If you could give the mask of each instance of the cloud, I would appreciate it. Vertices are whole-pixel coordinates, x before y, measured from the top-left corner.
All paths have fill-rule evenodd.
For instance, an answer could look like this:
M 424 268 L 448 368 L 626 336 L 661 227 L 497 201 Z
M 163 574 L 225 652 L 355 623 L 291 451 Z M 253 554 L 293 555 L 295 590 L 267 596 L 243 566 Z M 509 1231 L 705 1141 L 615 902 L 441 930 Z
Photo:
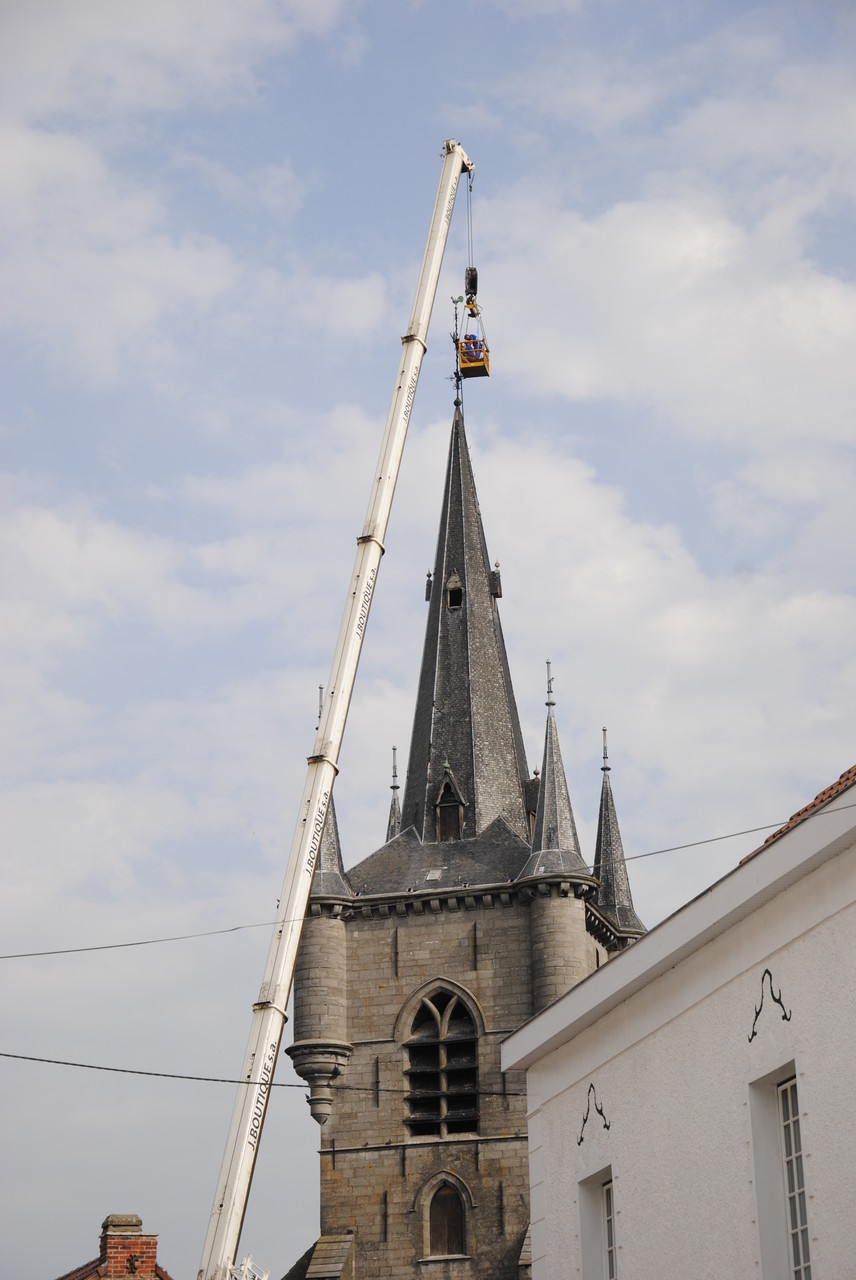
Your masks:
M 215 102 L 249 96 L 254 90 L 254 64 L 263 56 L 290 49 L 300 37 L 327 34 L 341 9 L 338 0 L 183 0 L 178 4 L 165 0 L 150 0 L 144 5 L 116 5 L 110 0 L 77 0 L 71 5 L 58 0 L 34 0 L 26 5 L 6 5 L 0 75 L 6 108 L 32 119 L 41 119 L 63 111 L 86 117 L 148 108 L 173 109 L 186 103 Z
M 809 421 L 815 438 L 846 442 L 853 432 L 847 407 L 856 396 L 856 372 L 849 355 L 856 337 L 856 286 L 816 269 L 796 255 L 788 259 L 772 251 L 764 222 L 748 229 L 735 221 L 715 198 L 626 201 L 587 219 L 543 189 L 494 200 L 481 209 L 483 243 L 488 242 L 490 277 L 502 281 L 503 293 L 492 297 L 489 316 L 492 338 L 499 336 L 510 370 L 537 395 L 558 395 L 571 400 L 635 401 L 655 408 L 679 434 L 724 441 L 777 443 L 805 436 Z M 537 280 L 537 309 L 522 303 L 530 295 Z
M 173 343 L 163 323 L 186 310 L 206 311 L 235 285 L 236 265 L 226 246 L 198 233 L 177 236 L 165 228 L 163 208 L 154 192 L 111 172 L 94 148 L 83 139 L 8 124 L 3 130 L 8 161 L 4 169 L 4 250 L 0 269 L 6 303 L 5 322 L 24 347 L 48 349 L 59 367 L 98 384 L 114 381 L 123 360 L 160 361 L 174 359 Z

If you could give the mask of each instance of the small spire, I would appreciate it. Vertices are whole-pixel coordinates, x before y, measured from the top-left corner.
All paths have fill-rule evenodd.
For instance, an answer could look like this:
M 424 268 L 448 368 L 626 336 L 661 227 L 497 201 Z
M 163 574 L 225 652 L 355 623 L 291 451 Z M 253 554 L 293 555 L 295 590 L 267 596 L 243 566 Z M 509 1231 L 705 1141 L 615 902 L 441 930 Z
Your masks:
M 333 798 L 331 797 L 327 811 L 312 884 L 311 899 L 328 898 L 350 898 L 352 893 L 343 865 L 338 828 Z
M 397 782 L 397 747 L 392 746 L 392 780 L 391 787 L 392 795 L 389 813 L 386 839 L 387 843 L 399 835 L 401 827 L 401 815 L 400 804 L 398 796 L 399 786 Z
M 645 933 L 645 928 L 634 909 L 624 853 L 609 775 L 610 771 L 607 754 L 606 732 L 603 728 L 603 779 L 595 850 L 594 873 L 600 883 L 595 901 L 602 914 L 608 918 L 619 937 L 622 946 Z
M 592 880 L 581 854 L 569 792 L 562 759 L 554 710 L 552 663 L 547 660 L 547 718 L 544 749 L 532 840 L 532 853 L 518 878 L 522 879 L 535 875 L 569 875 L 591 885 Z

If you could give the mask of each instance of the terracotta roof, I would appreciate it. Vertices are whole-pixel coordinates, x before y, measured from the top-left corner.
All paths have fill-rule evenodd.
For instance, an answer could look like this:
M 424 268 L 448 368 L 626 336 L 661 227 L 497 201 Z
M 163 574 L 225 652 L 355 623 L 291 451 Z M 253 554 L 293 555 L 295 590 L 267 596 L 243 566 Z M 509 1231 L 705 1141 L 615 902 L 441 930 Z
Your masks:
M 786 823 L 773 833 L 756 849 L 741 859 L 741 863 L 747 861 L 802 822 L 816 813 L 832 800 L 856 784 L 856 764 L 842 773 L 836 781 L 825 788 L 808 804 L 792 815 Z
M 103 1258 L 99 1256 L 92 1260 L 59 1277 L 59 1280 L 101 1280 L 107 1274 L 107 1267 Z M 155 1274 L 158 1280 L 173 1280 L 166 1269 L 156 1263 Z
M 92 1260 L 79 1266 L 73 1270 L 63 1275 L 59 1280 L 90 1280 L 90 1277 L 95 1278 L 103 1276 L 106 1271 L 106 1266 L 103 1265 L 103 1261 L 100 1256 Z

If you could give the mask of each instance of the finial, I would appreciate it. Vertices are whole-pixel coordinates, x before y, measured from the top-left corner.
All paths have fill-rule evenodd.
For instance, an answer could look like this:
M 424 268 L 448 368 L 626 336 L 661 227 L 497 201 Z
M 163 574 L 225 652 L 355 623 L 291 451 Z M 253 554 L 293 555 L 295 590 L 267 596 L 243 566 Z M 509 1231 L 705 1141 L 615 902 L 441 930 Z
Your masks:
M 392 766 L 392 781 L 391 788 L 395 793 L 399 788 L 397 781 L 397 762 L 396 764 L 397 747 L 393 745 L 392 750 L 393 763 Z
M 551 661 L 547 660 L 546 664 L 547 670 L 547 700 L 546 704 L 549 708 L 555 705 L 553 698 L 553 680 L 551 668 Z
M 608 763 L 607 740 L 607 729 L 605 725 L 602 729 L 603 741 L 603 757 L 604 763 L 602 767 L 602 771 L 607 772 L 611 771 Z

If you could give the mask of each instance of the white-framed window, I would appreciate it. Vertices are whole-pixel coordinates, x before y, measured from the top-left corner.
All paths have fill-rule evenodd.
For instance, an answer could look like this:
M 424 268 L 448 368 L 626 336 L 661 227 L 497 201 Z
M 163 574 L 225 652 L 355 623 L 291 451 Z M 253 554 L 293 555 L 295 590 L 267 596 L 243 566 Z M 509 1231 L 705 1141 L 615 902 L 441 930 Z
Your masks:
M 602 1185 L 603 1248 L 604 1258 L 604 1274 L 605 1280 L 617 1280 L 618 1276 L 617 1246 L 616 1242 L 615 1225 L 614 1194 L 613 1183 L 611 1178 Z
M 584 1280 L 618 1280 L 620 1274 L 617 1231 L 617 1219 L 612 1166 L 606 1166 L 578 1183 L 578 1200 L 580 1220 L 581 1273 Z
M 789 1240 L 789 1274 L 796 1280 L 811 1280 L 810 1253 L 799 1106 L 796 1078 L 792 1078 L 779 1085 L 777 1089 L 782 1160 L 783 1164 L 787 1227 Z
M 797 1063 L 791 1060 L 749 1084 L 748 1094 L 754 1167 L 758 1238 L 762 1280 L 811 1280 L 808 1220 L 808 1190 L 805 1184 L 805 1141 L 799 1109 Z

